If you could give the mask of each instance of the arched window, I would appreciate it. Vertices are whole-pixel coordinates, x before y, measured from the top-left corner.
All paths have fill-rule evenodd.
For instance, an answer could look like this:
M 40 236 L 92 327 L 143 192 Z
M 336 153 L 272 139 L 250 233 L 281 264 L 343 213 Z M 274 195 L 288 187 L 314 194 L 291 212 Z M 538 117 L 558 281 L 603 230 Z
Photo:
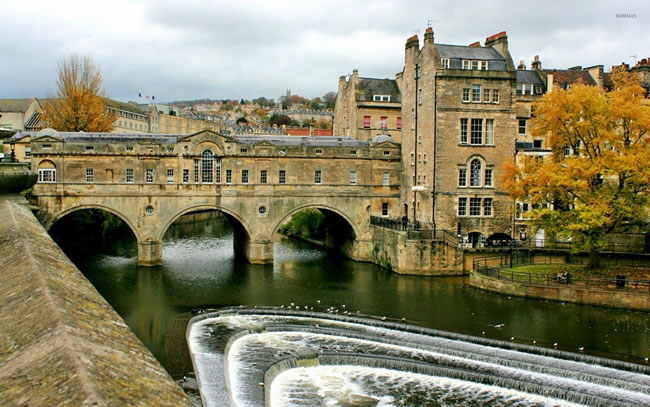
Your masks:
M 202 154 L 201 172 L 202 176 L 201 177 L 202 183 L 213 183 L 214 158 L 213 153 L 209 150 L 205 150 Z
M 39 163 L 38 174 L 38 183 L 56 183 L 56 166 L 52 161 L 46 160 Z
M 470 186 L 473 187 L 480 187 L 481 185 L 481 164 L 480 160 L 476 159 L 473 159 L 470 164 Z

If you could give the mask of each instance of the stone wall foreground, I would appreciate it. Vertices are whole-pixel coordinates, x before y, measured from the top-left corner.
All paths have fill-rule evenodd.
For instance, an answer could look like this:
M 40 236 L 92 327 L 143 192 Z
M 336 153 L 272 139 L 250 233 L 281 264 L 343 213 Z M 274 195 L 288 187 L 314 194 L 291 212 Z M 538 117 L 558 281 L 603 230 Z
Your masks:
M 0 390 L 0 404 L 16 406 L 67 405 L 82 406 L 120 406 L 127 405 L 150 406 L 193 406 L 190 400 L 117 314 L 52 240 L 30 211 L 24 198 L 17 195 L 0 195 L 0 260 L 3 265 L 0 275 Z

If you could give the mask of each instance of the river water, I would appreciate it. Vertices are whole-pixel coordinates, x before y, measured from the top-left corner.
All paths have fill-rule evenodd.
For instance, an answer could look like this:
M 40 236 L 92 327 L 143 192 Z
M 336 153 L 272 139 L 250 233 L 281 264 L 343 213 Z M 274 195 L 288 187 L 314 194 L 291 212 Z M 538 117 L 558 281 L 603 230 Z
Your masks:
M 399 321 L 404 318 L 409 324 L 466 334 L 541 346 L 577 352 L 582 348 L 584 353 L 646 364 L 650 353 L 650 317 L 648 313 L 505 296 L 470 288 L 466 277 L 422 277 L 397 275 L 371 264 L 354 262 L 305 243 L 287 240 L 274 245 L 274 264 L 252 265 L 234 257 L 232 231 L 225 218 L 219 217 L 208 221 L 173 224 L 165 237 L 163 267 L 137 268 L 134 246 L 126 247 L 118 242 L 104 254 L 77 263 L 81 270 L 136 334 L 174 377 L 181 377 L 192 369 L 185 341 L 185 329 L 193 310 L 241 305 L 252 306 L 297 306 L 321 312 L 331 308 L 355 313 L 382 316 Z

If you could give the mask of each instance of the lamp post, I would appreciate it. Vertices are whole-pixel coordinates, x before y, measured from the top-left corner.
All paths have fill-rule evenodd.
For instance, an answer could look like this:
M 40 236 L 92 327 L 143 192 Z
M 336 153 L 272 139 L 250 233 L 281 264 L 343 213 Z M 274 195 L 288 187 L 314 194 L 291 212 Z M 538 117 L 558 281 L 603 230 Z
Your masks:
M 14 163 L 16 162 L 15 155 L 15 141 L 11 140 L 10 142 L 11 158 L 11 162 Z

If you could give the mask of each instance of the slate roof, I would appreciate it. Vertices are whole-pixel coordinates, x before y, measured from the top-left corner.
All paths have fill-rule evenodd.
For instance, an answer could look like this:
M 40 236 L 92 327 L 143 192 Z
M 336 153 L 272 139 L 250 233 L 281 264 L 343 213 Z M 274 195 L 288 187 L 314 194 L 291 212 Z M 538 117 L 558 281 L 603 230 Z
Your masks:
M 396 80 L 392 79 L 361 78 L 360 78 L 359 79 L 357 97 L 357 101 L 373 101 L 373 95 L 390 95 L 391 98 L 390 102 L 394 102 L 401 103 L 401 95 Z
M 532 84 L 544 86 L 544 82 L 536 70 L 517 70 L 516 73 L 517 84 Z
M 25 112 L 29 106 L 33 99 L 34 98 L 25 98 L 23 99 L 0 99 L 0 112 Z
M 588 71 L 580 70 L 545 70 L 545 71 L 553 74 L 553 82 L 560 85 L 567 84 L 569 85 L 577 83 L 582 80 L 586 85 L 591 85 L 596 86 L 597 84 L 591 76 Z
M 56 135 L 63 138 L 67 142 L 101 142 L 112 143 L 129 142 L 133 143 L 142 142 L 157 142 L 163 144 L 175 144 L 181 135 L 153 134 L 111 133 L 74 132 L 57 132 Z M 11 139 L 19 140 L 27 136 L 38 137 L 39 132 L 31 131 L 16 133 Z
M 448 58 L 450 61 L 449 69 L 462 69 L 462 60 L 481 60 L 488 61 L 488 70 L 495 71 L 507 71 L 507 63 L 505 57 L 493 48 L 491 47 L 473 47 L 456 45 L 438 44 L 434 44 L 439 53 L 441 58 Z
M 368 142 L 362 141 L 349 137 L 318 136 L 312 137 L 265 135 L 256 136 L 246 135 L 236 135 L 232 137 L 242 144 L 258 144 L 263 142 L 281 146 L 297 146 L 299 145 L 331 147 L 341 146 L 350 147 L 368 147 Z
M 107 100 L 107 105 L 116 109 L 129 112 L 136 113 L 143 115 L 147 115 L 148 112 L 146 111 L 140 106 L 134 103 L 126 103 L 110 99 Z

